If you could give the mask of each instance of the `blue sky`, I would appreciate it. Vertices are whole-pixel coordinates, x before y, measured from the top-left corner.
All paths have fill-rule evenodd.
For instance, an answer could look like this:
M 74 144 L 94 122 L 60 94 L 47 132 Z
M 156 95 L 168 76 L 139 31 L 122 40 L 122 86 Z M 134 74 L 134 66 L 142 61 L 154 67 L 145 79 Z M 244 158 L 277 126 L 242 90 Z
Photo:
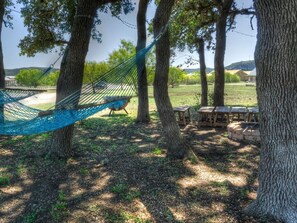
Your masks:
M 27 31 L 23 24 L 22 20 L 19 13 L 13 11 L 13 29 L 5 28 L 4 26 L 2 33 L 2 39 L 4 59 L 4 64 L 6 69 L 35 66 L 42 67 L 47 67 L 59 57 L 56 53 L 42 54 L 38 54 L 32 58 L 28 58 L 24 56 L 19 56 L 20 51 L 17 46 L 21 38 L 22 38 L 26 35 Z M 102 23 L 98 28 L 103 34 L 102 44 L 100 44 L 94 41 L 91 41 L 87 57 L 87 61 L 98 61 L 106 60 L 109 53 L 118 48 L 121 39 L 130 40 L 136 43 L 137 39 L 136 29 L 126 25 L 118 19 L 114 18 L 107 14 L 101 14 Z M 225 57 L 225 65 L 244 60 L 252 60 L 254 56 L 254 50 L 256 42 L 256 30 L 252 30 L 250 24 L 249 16 L 238 16 L 236 19 L 236 30 L 227 33 L 227 45 Z M 122 15 L 120 19 L 131 24 L 136 24 L 136 19 L 137 7 L 133 12 L 128 15 Z M 175 65 L 183 64 L 184 61 L 190 53 L 188 52 L 183 52 L 181 53 L 177 53 Z M 213 52 L 208 51 L 206 54 L 206 62 L 208 67 L 213 67 Z M 236 0 L 238 6 L 249 7 L 253 0 Z M 151 4 L 148 9 L 148 19 L 153 18 L 155 11 L 155 7 Z M 256 22 L 254 18 L 254 29 L 256 29 Z M 199 56 L 193 53 L 193 57 L 197 57 Z M 59 67 L 59 61 L 56 66 Z M 198 67 L 199 65 L 194 66 Z

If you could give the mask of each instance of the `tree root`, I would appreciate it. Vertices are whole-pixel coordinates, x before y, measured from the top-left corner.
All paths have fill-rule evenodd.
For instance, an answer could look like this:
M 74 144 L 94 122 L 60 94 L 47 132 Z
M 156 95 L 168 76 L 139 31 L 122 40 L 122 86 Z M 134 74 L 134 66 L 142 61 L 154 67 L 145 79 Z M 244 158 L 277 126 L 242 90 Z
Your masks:
M 295 207 L 287 208 L 285 208 L 279 204 L 278 205 L 279 207 L 274 206 L 266 204 L 266 206 L 263 202 L 259 203 L 261 202 L 257 201 L 252 202 L 249 206 L 244 209 L 244 213 L 247 215 L 258 218 L 261 222 L 270 222 L 278 220 L 279 221 L 286 223 L 296 223 L 297 221 L 297 210 L 292 209 Z

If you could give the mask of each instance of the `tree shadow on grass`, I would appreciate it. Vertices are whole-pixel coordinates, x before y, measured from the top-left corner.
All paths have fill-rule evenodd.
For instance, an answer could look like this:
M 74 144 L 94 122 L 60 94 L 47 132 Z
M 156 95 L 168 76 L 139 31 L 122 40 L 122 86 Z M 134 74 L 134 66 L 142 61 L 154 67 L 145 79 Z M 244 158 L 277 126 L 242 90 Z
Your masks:
M 41 135 L 30 137 L 10 138 L 9 143 L 1 144 L 1 172 L 5 167 L 7 172 L 12 174 L 10 187 L 6 194 L 1 194 L 0 202 L 1 207 L 8 206 L 8 209 L 0 209 L 1 217 L 4 222 L 144 222 L 185 222 L 189 223 L 206 222 L 258 222 L 241 214 L 241 209 L 251 200 L 250 193 L 255 191 L 256 167 L 250 163 L 256 161 L 244 146 L 235 144 L 228 145 L 228 141 L 223 145 L 219 143 L 224 133 L 223 131 L 211 130 L 188 133 L 192 142 L 195 152 L 201 160 L 198 164 L 193 164 L 189 161 L 173 161 L 165 158 L 165 151 L 159 143 L 161 136 L 161 127 L 157 121 L 147 125 L 135 124 L 131 117 L 123 115 L 116 115 L 111 117 L 95 118 L 90 118 L 80 122 L 76 126 L 74 141 L 75 155 L 64 163 L 47 159 L 38 155 L 42 150 L 47 138 Z M 242 175 L 246 182 L 239 184 L 231 180 L 234 175 Z M 16 169 L 21 169 L 17 164 L 22 160 L 24 164 L 22 174 L 17 175 Z M 40 150 L 31 150 L 38 145 Z M 19 192 L 11 192 L 19 187 Z
M 37 146 L 44 143 L 46 136 L 44 134 L 36 136 L 14 137 L 6 137 L 6 140 L 1 142 L 0 151 L 0 166 L 1 170 L 0 174 L 9 176 L 10 180 L 9 184 L 0 186 L 0 191 L 1 195 L 0 202 L 0 215 L 3 222 L 35 222 L 38 217 L 42 222 L 42 216 L 46 213 L 50 213 L 58 196 L 59 186 L 64 177 L 62 165 L 64 164 L 60 161 L 53 161 L 39 155 L 41 148 Z
M 155 194 L 169 189 L 174 191 L 176 187 L 174 175 L 165 168 L 172 163 L 163 156 L 161 157 L 151 154 L 151 150 L 156 147 L 155 141 L 159 136 L 158 130 L 154 131 L 150 127 L 134 124 L 134 120 L 126 116 L 115 116 L 105 119 L 91 119 L 79 122 L 74 141 L 76 149 L 74 156 L 65 163 L 39 156 L 40 151 L 36 152 L 36 149 L 44 149 L 47 137 L 38 136 L 26 137 L 10 137 L 5 143 L 1 144 L 1 159 L 6 160 L 0 164 L 1 169 L 11 174 L 11 182 L 7 188 L 1 188 L 1 207 L 7 207 L 7 209 L 1 209 L 1 217 L 4 222 L 60 222 L 64 221 L 77 222 L 124 222 L 130 220 L 140 222 L 147 216 L 141 217 L 133 213 L 140 211 L 132 204 L 137 200 L 146 206 L 146 202 L 141 202 L 142 198 L 148 197 L 147 192 L 148 188 Z M 150 212 L 156 205 L 148 202 L 147 212 L 151 219 L 160 219 L 165 218 L 160 212 Z M 166 206 L 158 205 L 156 209 L 166 214 L 166 218 L 170 218 L 170 222 L 175 222 L 173 215 Z M 22 173 L 15 172 L 21 159 L 22 163 Z M 44 148 L 37 148 L 36 143 Z M 129 209 L 120 207 L 128 205 Z M 174 173 L 180 172 L 179 167 Z M 19 192 L 12 192 L 18 188 Z M 164 177 L 161 181 L 160 174 Z M 4 153 L 10 154 L 5 157 Z

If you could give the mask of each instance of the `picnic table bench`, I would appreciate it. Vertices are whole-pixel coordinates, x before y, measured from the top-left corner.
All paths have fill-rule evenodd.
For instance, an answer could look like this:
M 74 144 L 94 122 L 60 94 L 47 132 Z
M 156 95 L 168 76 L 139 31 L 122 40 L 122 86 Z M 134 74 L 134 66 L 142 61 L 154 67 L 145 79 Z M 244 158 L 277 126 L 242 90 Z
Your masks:
M 190 108 L 192 107 L 185 105 L 187 106 L 183 106 L 173 107 L 173 110 L 176 115 L 177 112 L 178 116 L 178 120 L 177 120 L 179 124 L 184 125 L 185 125 L 191 121 L 191 117 Z
M 247 110 L 248 110 L 247 121 L 248 122 L 258 122 L 259 120 L 259 116 L 258 118 L 259 112 L 259 108 L 257 107 L 248 107 Z
M 213 126 L 216 127 L 218 126 L 225 127 L 230 123 L 230 113 L 231 109 L 230 106 L 216 106 L 214 110 L 214 117 Z
M 199 114 L 198 121 L 198 127 L 203 126 L 210 126 L 210 128 L 213 124 L 213 112 L 215 108 L 216 107 L 210 106 L 211 107 L 206 106 L 205 107 L 201 107 L 198 111 L 198 116 Z
M 231 122 L 238 121 L 238 122 L 241 121 L 246 121 L 247 117 L 247 115 L 248 111 L 246 107 L 232 107 L 230 113 L 231 111 Z

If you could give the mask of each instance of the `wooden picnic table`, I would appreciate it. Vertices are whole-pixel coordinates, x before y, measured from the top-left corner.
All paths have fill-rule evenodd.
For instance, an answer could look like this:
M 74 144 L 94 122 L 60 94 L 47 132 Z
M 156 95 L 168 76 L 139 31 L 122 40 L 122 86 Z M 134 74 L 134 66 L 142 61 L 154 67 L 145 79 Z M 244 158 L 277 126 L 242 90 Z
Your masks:
M 232 107 L 231 110 L 232 119 L 231 122 L 236 121 L 246 121 L 247 117 L 247 115 L 248 111 L 246 107 Z
M 248 107 L 247 110 L 248 110 L 247 121 L 248 122 L 258 122 L 259 120 L 259 116 L 258 118 L 259 112 L 259 108 L 257 107 Z
M 214 113 L 214 117 L 213 126 L 216 127 L 218 126 L 225 127 L 230 123 L 230 110 L 231 110 L 230 106 L 216 106 L 213 113 Z
M 184 125 L 186 125 L 188 120 L 189 123 L 191 121 L 190 106 L 185 105 L 187 106 L 182 106 L 174 107 L 173 109 L 174 113 L 177 113 L 178 115 L 178 123 Z
M 198 119 L 198 127 L 203 126 L 212 126 L 213 124 L 213 112 L 215 108 L 216 107 L 210 106 L 211 107 L 205 106 L 203 107 L 201 107 L 198 111 L 199 118 Z

